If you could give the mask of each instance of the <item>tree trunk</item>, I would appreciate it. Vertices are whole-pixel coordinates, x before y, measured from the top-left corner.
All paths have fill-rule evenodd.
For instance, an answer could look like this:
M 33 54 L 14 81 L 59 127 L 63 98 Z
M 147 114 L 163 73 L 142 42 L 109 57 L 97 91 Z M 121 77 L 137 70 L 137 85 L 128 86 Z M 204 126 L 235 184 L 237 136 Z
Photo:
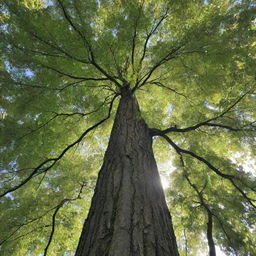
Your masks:
M 178 252 L 170 215 L 166 203 L 157 168 L 152 149 L 152 140 L 147 125 L 141 117 L 139 107 L 135 98 L 128 91 L 122 95 L 120 101 L 107 150 L 104 157 L 104 162 L 99 174 L 90 210 L 84 225 L 77 250 L 75 256 L 178 256 Z
M 212 231 L 213 231 L 213 225 L 212 214 L 209 209 L 208 207 L 207 210 L 208 219 L 207 226 L 207 236 L 209 251 L 209 256 L 216 256 L 215 243 L 214 243 Z

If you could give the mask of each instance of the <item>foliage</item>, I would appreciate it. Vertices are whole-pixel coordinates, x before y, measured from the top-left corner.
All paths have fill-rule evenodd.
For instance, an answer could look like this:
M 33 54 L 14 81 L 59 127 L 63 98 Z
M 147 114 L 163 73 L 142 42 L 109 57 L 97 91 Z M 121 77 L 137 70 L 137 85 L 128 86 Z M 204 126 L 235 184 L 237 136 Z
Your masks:
M 170 186 L 166 191 L 167 200 L 170 208 L 181 255 L 194 255 L 207 250 L 206 232 L 209 211 L 213 219 L 213 240 L 229 255 L 256 255 L 255 199 L 255 144 L 256 119 L 255 102 L 256 6 L 254 1 L 245 0 L 237 1 L 227 0 L 159 1 L 143 0 L 60 0 L 44 2 L 36 1 L 3 0 L 0 9 L 1 56 L 0 71 L 0 89 L 1 95 L 0 110 L 1 124 L 0 151 L 1 155 L 0 186 L 1 199 L 0 204 L 1 227 L 0 234 L 0 255 L 37 255 L 41 253 L 52 255 L 72 255 L 77 245 L 82 226 L 89 206 L 98 171 L 101 165 L 111 128 L 121 86 L 128 83 L 135 93 L 141 108 L 142 115 L 154 133 L 154 149 L 158 163 L 167 163 L 172 171 L 164 170 L 170 179 Z

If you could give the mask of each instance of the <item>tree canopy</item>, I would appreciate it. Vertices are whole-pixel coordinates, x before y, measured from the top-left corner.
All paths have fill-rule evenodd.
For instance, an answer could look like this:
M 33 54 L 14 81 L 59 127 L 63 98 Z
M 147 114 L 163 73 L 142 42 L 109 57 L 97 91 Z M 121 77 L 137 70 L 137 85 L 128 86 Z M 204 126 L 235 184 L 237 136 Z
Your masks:
M 215 242 L 228 255 L 256 255 L 256 193 L 255 164 L 256 102 L 255 80 L 256 32 L 256 3 L 249 0 L 193 0 L 189 1 L 143 0 L 48 0 L 2 0 L 0 7 L 0 90 L 1 94 L 0 109 L 0 151 L 1 155 L 0 172 L 0 255 L 73 255 L 88 211 L 96 180 L 107 144 L 122 86 L 128 83 L 138 100 L 142 116 L 151 129 L 154 140 L 154 150 L 162 176 L 170 182 L 165 192 L 172 217 L 180 255 L 198 255 L 207 250 L 207 235 L 210 229 Z

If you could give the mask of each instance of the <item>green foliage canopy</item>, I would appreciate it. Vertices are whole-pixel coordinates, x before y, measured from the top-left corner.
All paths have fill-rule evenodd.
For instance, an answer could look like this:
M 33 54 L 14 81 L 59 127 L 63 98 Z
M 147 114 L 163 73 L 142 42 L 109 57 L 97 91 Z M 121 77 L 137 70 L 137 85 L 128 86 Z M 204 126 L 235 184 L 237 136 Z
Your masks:
M 206 250 L 206 231 L 210 215 L 213 219 L 213 235 L 216 243 L 229 255 L 256 255 L 255 199 L 255 153 L 256 107 L 255 102 L 256 6 L 254 1 L 244 0 L 239 1 L 225 0 L 194 1 L 138 0 L 125 1 L 119 0 L 60 0 L 44 2 L 33 0 L 3 0 L 0 9 L 0 52 L 1 56 L 0 71 L 0 89 L 1 93 L 0 110 L 1 124 L 0 151 L 1 155 L 0 184 L 1 201 L 0 206 L 0 251 L 1 255 L 37 255 L 48 252 L 52 255 L 72 255 L 77 245 L 83 222 L 89 207 L 98 171 L 101 165 L 111 129 L 117 104 L 120 86 L 129 82 L 140 104 L 142 116 L 154 132 L 154 149 L 158 163 L 168 167 L 160 169 L 170 181 L 170 186 L 165 192 L 172 216 L 181 255 L 195 255 Z

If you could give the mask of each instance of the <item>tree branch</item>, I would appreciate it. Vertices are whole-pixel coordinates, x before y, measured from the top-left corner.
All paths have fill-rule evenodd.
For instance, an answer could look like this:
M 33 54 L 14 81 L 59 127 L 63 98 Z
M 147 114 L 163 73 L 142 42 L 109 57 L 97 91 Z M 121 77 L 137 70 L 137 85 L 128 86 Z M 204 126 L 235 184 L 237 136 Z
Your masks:
M 45 68 L 49 69 L 61 75 L 64 75 L 65 76 L 73 79 L 77 79 L 83 81 L 107 81 L 110 79 L 106 77 L 101 78 L 97 78 L 89 77 L 90 78 L 77 76 L 70 74 L 66 73 L 57 69 L 53 67 L 51 67 L 42 63 L 39 64 Z
M 71 144 L 66 147 L 57 157 L 47 159 L 44 161 L 33 170 L 28 177 L 23 180 L 17 185 L 7 190 L 1 194 L 0 193 L 0 197 L 2 197 L 11 192 L 15 191 L 26 184 L 28 182 L 36 175 L 46 172 L 54 166 L 70 149 L 75 145 L 81 142 L 83 139 L 88 133 L 96 128 L 106 121 L 106 120 L 110 118 L 112 108 L 114 101 L 118 95 L 115 95 L 110 103 L 110 105 L 107 117 L 106 117 L 87 129 L 78 139 Z M 46 166 L 44 170 L 39 172 L 40 169 L 45 166 Z M 45 165 L 49 164 L 49 166 Z
M 145 41 L 144 43 L 142 56 L 139 62 L 140 66 L 141 65 L 145 57 L 147 50 L 147 46 L 149 41 L 151 37 L 156 31 L 161 24 L 168 15 L 169 8 L 168 10 L 167 8 L 165 12 L 156 24 L 151 30 L 147 36 Z
M 5 243 L 9 241 L 7 240 L 11 240 L 9 239 L 16 234 L 22 227 L 34 222 L 38 220 L 39 220 L 45 216 L 51 211 L 55 209 L 58 205 L 48 210 L 43 214 L 36 218 L 34 218 L 26 222 L 20 224 L 8 237 L 1 241 L 0 242 L 0 246 Z M 47 225 L 47 227 L 49 227 L 52 225 Z M 12 239 L 15 240 L 19 238 L 14 238 L 16 239 Z
M 67 57 L 70 59 L 86 64 L 90 64 L 88 60 L 81 59 L 74 56 L 70 54 L 64 50 L 63 51 L 63 47 L 60 47 L 47 40 L 43 38 L 42 38 L 33 32 L 29 32 L 31 35 L 39 41 L 62 53 Z
M 195 125 L 184 128 L 177 128 L 176 126 L 168 128 L 164 130 L 155 129 L 151 129 L 152 136 L 158 135 L 162 136 L 160 135 L 166 134 L 170 132 L 187 132 L 195 130 L 203 126 L 214 127 L 222 128 L 227 129 L 233 131 L 244 131 L 245 129 L 231 127 L 231 126 L 213 123 L 211 122 L 218 119 L 222 117 L 226 114 L 238 104 L 250 91 L 251 90 L 249 90 L 241 96 L 230 106 L 224 111 L 220 114 L 214 117 L 202 122 Z M 253 122 L 248 125 L 255 123 Z M 247 130 L 251 131 L 250 129 Z
M 136 45 L 137 29 L 138 23 L 141 16 L 141 13 L 143 4 L 143 2 L 139 11 L 139 15 L 136 17 L 134 27 L 134 31 L 132 39 L 132 47 L 131 60 L 133 71 L 134 69 L 134 61 L 135 49 Z
M 182 153 L 187 154 L 195 158 L 206 165 L 206 166 L 219 176 L 230 181 L 231 183 L 235 188 L 246 200 L 252 207 L 256 209 L 256 207 L 252 201 L 254 201 L 254 199 L 249 198 L 243 190 L 238 187 L 234 180 L 239 180 L 239 178 L 233 175 L 231 175 L 223 173 L 209 162 L 204 158 L 196 154 L 195 153 L 181 148 L 171 140 L 168 136 L 163 134 L 164 135 L 159 135 L 162 137 L 174 148 L 179 155 L 182 155 Z
M 28 133 L 25 134 L 17 139 L 17 141 L 18 141 L 28 136 L 42 128 L 49 124 L 52 121 L 56 118 L 62 116 L 71 117 L 75 115 L 79 115 L 83 117 L 87 116 L 96 112 L 100 110 L 100 109 L 106 102 L 107 98 L 105 98 L 104 102 L 97 108 L 96 109 L 86 113 L 77 112 L 69 113 L 59 113 L 53 112 L 54 114 L 54 116 L 53 116 L 47 121 L 46 122 L 35 129 L 34 129 Z
M 220 218 L 214 213 L 213 214 L 213 215 L 217 220 L 219 223 L 221 228 L 227 239 L 229 243 L 229 246 L 233 249 L 236 254 L 235 255 L 237 256 L 237 252 L 233 243 L 224 227 L 224 225 Z
M 172 88 L 167 86 L 160 82 L 148 82 L 146 83 L 156 85 L 162 88 L 164 88 L 173 92 L 176 94 L 185 98 L 188 100 L 189 100 L 188 97 L 189 96 L 184 95 L 186 94 L 181 93 L 176 90 Z
M 170 60 L 176 58 L 175 54 L 183 47 L 181 46 L 177 46 L 179 47 L 174 48 L 167 54 L 154 65 L 142 78 L 140 78 L 136 85 L 134 87 L 132 91 L 133 92 L 137 89 L 143 86 L 148 80 L 157 68 L 159 67 Z
M 115 68 L 116 66 L 116 70 L 118 74 L 118 79 L 122 81 L 125 84 L 129 83 L 124 79 L 123 74 L 122 68 L 119 67 L 121 66 L 119 66 L 116 58 L 115 53 L 112 47 L 112 46 L 107 43 L 109 49 L 113 57 Z
M 77 33 L 80 36 L 84 43 L 86 49 L 88 50 L 90 58 L 90 62 L 89 63 L 91 64 L 103 74 L 111 81 L 115 84 L 120 88 L 122 87 L 114 77 L 109 74 L 97 63 L 96 63 L 93 51 L 91 46 L 89 42 L 83 34 L 75 25 L 72 21 L 65 8 L 61 0 L 57 0 L 63 12 L 65 18 L 70 25 Z
M 117 85 L 117 87 L 121 88 L 122 86 L 114 77 L 110 75 L 100 66 L 95 62 L 95 58 L 93 57 L 91 61 L 92 65 L 93 65 L 103 74 L 111 81 L 115 84 Z
M 90 51 L 91 51 L 91 47 L 88 41 L 81 31 L 77 28 L 71 19 L 66 10 L 66 9 L 63 4 L 61 0 L 57 0 L 57 1 L 59 4 L 63 12 L 65 18 L 74 30 L 80 37 L 85 44 L 85 45 L 89 50 Z
M 202 191 L 199 191 L 196 185 L 191 182 L 188 175 L 185 170 L 184 176 L 189 184 L 196 192 L 201 204 L 204 208 L 207 214 L 207 220 L 208 218 L 207 227 L 207 236 L 209 251 L 209 256 L 216 256 L 215 244 L 213 238 L 213 216 L 212 212 L 210 208 L 205 202 L 204 198 L 202 194 Z
M 14 241 L 19 239 L 25 236 L 29 235 L 34 232 L 38 230 L 41 232 L 43 228 L 47 228 L 52 226 L 49 224 L 45 224 L 47 225 L 43 225 L 35 228 L 26 233 L 14 238 L 8 241 Z
M 58 212 L 63 206 L 65 203 L 73 201 L 81 198 L 82 191 L 84 186 L 85 186 L 85 184 L 84 182 L 81 186 L 80 190 L 77 196 L 78 197 L 73 198 L 69 198 L 63 199 L 60 203 L 56 208 L 52 216 L 52 227 L 51 231 L 46 247 L 45 247 L 43 256 L 47 256 L 47 253 L 52 241 L 55 230 L 55 224 L 56 216 Z
M 60 203 L 53 207 L 48 210 L 42 214 L 38 217 L 31 219 L 25 222 L 20 224 L 8 237 L 1 241 L 0 242 L 0 246 L 9 240 L 10 240 L 10 238 L 18 232 L 22 227 L 32 223 L 41 219 L 47 215 L 47 214 L 53 210 L 55 210 L 56 213 L 56 209 L 61 207 L 64 203 L 69 201 L 73 201 L 77 199 L 80 199 L 81 194 L 83 189 L 86 184 L 85 182 L 83 183 L 82 183 L 77 197 L 73 199 L 63 199 Z M 12 241 L 24 236 L 24 234 L 13 239 Z M 51 225 L 47 225 L 43 227 L 49 227 L 53 225 Z M 31 232 L 27 233 L 30 234 Z M 35 230 L 31 231 L 34 232 L 34 231 Z M 38 229 L 37 227 L 36 230 Z
M 232 242 L 225 229 L 222 221 L 216 213 L 214 213 L 212 209 L 210 209 L 209 205 L 206 203 L 204 198 L 202 194 L 202 189 L 200 192 L 198 189 L 195 184 L 193 184 L 189 178 L 189 177 L 186 171 L 185 171 L 184 175 L 190 186 L 195 190 L 197 194 L 201 204 L 205 209 L 207 211 L 208 219 L 208 220 L 211 219 L 211 222 L 208 221 L 207 226 L 211 224 L 209 223 L 212 223 L 212 217 L 213 217 L 219 222 L 220 226 L 226 237 L 229 243 L 231 248 L 235 251 L 236 251 Z M 209 245 L 209 241 L 208 239 L 208 243 Z M 208 233 L 207 236 L 208 238 Z M 212 241 L 214 242 L 213 239 Z M 210 249 L 210 244 L 209 247 Z M 211 256 L 211 254 L 209 255 Z M 213 255 L 215 255 L 214 253 Z M 215 251 L 215 248 L 214 249 Z

